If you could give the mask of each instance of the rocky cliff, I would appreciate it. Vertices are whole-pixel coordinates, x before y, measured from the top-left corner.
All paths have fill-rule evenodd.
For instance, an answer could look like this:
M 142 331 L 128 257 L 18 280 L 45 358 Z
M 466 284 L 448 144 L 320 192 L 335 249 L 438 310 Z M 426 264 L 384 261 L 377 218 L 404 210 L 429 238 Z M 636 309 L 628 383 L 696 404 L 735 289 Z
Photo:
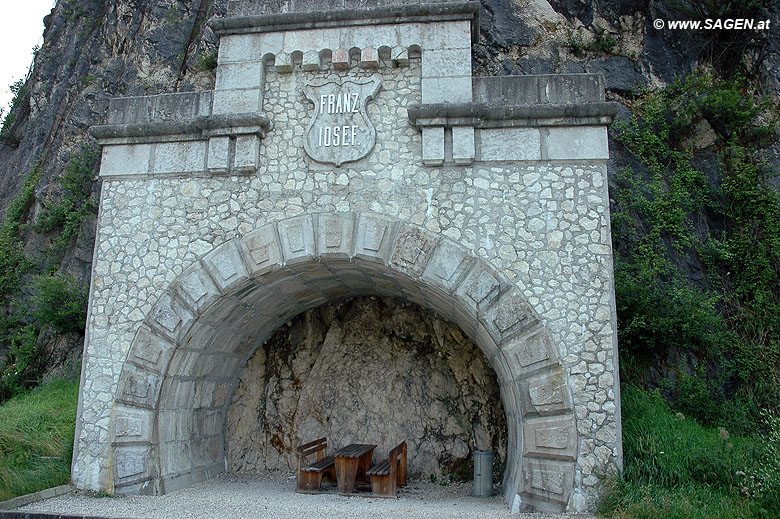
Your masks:
M 62 279 L 74 279 L 84 290 L 88 287 L 94 237 L 94 216 L 100 187 L 94 175 L 96 164 L 85 159 L 96 146 L 85 130 L 104 121 L 109 99 L 113 97 L 209 89 L 213 87 L 217 39 L 205 23 L 210 17 L 224 15 L 228 0 L 60 0 L 45 21 L 44 44 L 36 55 L 33 70 L 0 134 L 0 206 L 7 220 L 2 235 L 4 250 L 14 252 L 0 258 L 11 274 L 2 286 L 3 312 L 0 357 L 16 347 L 10 360 L 20 366 L 18 350 L 26 343 L 29 351 L 62 350 L 57 359 L 79 349 L 78 331 L 66 344 L 25 310 L 26 302 L 40 295 L 40 281 L 33 277 L 41 272 L 68 274 Z M 708 17 L 757 18 L 778 21 L 776 2 L 719 3 L 552 0 L 482 0 L 480 41 L 473 48 L 474 74 L 495 75 L 571 72 L 600 72 L 605 76 L 608 97 L 626 106 L 617 118 L 625 121 L 642 91 L 665 86 L 705 63 L 726 77 L 737 72 L 750 75 L 763 93 L 776 95 L 780 86 L 780 46 L 775 25 L 764 31 L 679 31 L 655 27 L 656 22 Z M 609 171 L 614 193 L 626 187 L 616 179 L 629 166 L 639 179 L 651 173 L 612 131 Z M 714 179 L 718 176 L 713 125 L 698 125 L 690 136 L 705 171 Z M 702 265 L 697 256 L 679 256 L 674 259 L 682 275 L 703 286 Z M 246 448 L 236 444 L 234 463 L 247 458 Z M 29 385 L 50 368 L 45 365 L 23 382 Z M 672 351 L 672 364 L 688 362 Z M 769 156 L 769 163 L 778 164 L 777 154 Z M 716 228 L 720 223 L 714 218 L 706 224 Z M 74 180 L 67 172 L 80 172 Z M 661 370 L 656 378 L 669 374 Z

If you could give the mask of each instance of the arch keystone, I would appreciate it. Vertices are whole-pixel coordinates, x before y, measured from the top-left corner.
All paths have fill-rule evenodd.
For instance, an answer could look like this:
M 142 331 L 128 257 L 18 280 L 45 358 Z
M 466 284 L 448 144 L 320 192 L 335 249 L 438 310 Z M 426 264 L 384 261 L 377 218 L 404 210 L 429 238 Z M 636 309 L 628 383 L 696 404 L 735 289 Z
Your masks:
M 319 216 L 318 221 L 316 241 L 317 241 L 317 250 L 321 258 L 325 259 L 334 258 L 350 258 L 353 253 L 353 233 L 355 225 L 354 219 L 354 215 L 350 213 L 335 214 L 331 213 L 326 213 Z

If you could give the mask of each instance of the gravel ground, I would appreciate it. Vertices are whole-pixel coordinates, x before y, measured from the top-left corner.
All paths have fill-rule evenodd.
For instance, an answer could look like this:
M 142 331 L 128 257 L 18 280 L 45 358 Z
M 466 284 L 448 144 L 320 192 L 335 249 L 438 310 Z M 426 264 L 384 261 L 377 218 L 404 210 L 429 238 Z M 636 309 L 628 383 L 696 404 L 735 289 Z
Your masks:
M 425 481 L 410 481 L 408 486 L 399 490 L 399 500 L 340 496 L 333 494 L 308 495 L 294 493 L 295 478 L 284 473 L 265 473 L 260 474 L 223 474 L 202 483 L 161 496 L 134 496 L 100 497 L 84 492 L 75 492 L 22 507 L 20 511 L 31 511 L 91 515 L 115 518 L 159 519 L 252 518 L 299 518 L 316 519 L 382 517 L 400 517 L 404 519 L 443 518 L 462 519 L 488 519 L 513 517 L 524 519 L 593 519 L 592 515 L 538 514 L 512 515 L 500 496 L 489 498 L 471 497 L 472 483 L 457 483 L 444 486 Z

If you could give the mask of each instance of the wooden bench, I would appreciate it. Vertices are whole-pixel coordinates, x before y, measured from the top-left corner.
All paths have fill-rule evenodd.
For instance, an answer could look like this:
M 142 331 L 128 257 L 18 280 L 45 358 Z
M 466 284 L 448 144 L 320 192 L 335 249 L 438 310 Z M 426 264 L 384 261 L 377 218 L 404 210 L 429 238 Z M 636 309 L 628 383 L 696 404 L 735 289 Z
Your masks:
M 371 468 L 367 473 L 371 481 L 372 491 L 373 495 L 379 497 L 397 497 L 397 486 L 406 486 L 407 456 L 407 447 L 406 442 L 403 442 L 390 451 L 388 459 Z
M 325 456 L 324 453 L 327 448 L 327 442 L 325 437 L 323 437 L 300 446 L 296 449 L 298 459 L 297 482 L 296 492 L 318 492 L 324 476 L 331 481 L 335 480 L 335 461 L 333 456 Z M 316 462 L 309 464 L 305 464 L 306 457 L 316 453 Z

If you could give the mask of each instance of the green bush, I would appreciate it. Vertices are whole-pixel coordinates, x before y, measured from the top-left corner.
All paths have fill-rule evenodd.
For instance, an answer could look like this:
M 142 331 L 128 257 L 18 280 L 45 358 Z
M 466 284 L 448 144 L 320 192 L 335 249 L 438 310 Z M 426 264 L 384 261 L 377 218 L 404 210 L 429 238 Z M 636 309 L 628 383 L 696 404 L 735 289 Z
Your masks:
M 78 393 L 78 381 L 55 380 L 33 391 L 4 402 L 0 407 L 0 501 L 63 484 L 69 482 Z
M 30 303 L 30 313 L 33 323 L 41 330 L 51 328 L 58 333 L 78 332 L 83 334 L 85 327 L 88 295 L 73 277 L 61 274 L 56 274 L 51 276 L 42 275 L 34 277 L 30 285 L 33 292 Z
M 59 228 L 59 233 L 53 244 L 54 250 L 61 250 L 68 246 L 73 238 L 79 235 L 83 223 L 97 211 L 97 202 L 92 196 L 92 188 L 97 179 L 97 173 L 100 156 L 99 149 L 95 147 L 85 147 L 79 152 L 73 155 L 70 160 L 59 180 L 63 190 L 60 200 L 44 207 L 36 219 L 34 230 L 39 233 L 49 233 Z
M 9 295 L 19 288 L 22 275 L 32 266 L 32 262 L 24 255 L 22 242 L 20 236 L 23 218 L 33 203 L 35 190 L 41 178 L 42 172 L 36 165 L 28 175 L 20 191 L 10 203 L 6 211 L 5 217 L 0 225 L 0 298 L 6 302 Z
M 0 140 L 12 145 L 18 145 L 19 141 L 14 134 L 14 130 L 16 123 L 16 118 L 22 104 L 26 102 L 27 98 L 28 90 L 24 79 L 20 79 L 10 85 L 9 88 L 13 96 L 9 110 L 4 116 L 0 128 Z M 0 116 L 3 116 L 2 112 L 0 112 Z
M 759 408 L 780 408 L 777 396 L 780 392 L 780 197 L 767 180 L 769 173 L 760 150 L 777 140 L 777 112 L 769 100 L 755 94 L 752 86 L 743 78 L 720 79 L 710 70 L 699 70 L 664 89 L 647 93 L 632 106 L 636 116 L 614 126 L 619 139 L 648 169 L 642 176 L 627 168 L 618 175 L 610 193 L 615 202 L 612 214 L 619 344 L 621 349 L 621 368 L 627 380 L 635 380 L 650 364 L 666 358 L 668 352 L 691 353 L 713 368 L 699 373 L 700 381 L 683 373 L 677 388 L 678 404 L 709 423 L 725 420 L 732 413 L 756 422 Z M 690 142 L 703 121 L 717 133 L 714 148 L 719 159 L 718 170 L 707 177 L 699 167 Z M 688 266 L 696 266 L 700 278 L 695 285 L 689 280 Z

